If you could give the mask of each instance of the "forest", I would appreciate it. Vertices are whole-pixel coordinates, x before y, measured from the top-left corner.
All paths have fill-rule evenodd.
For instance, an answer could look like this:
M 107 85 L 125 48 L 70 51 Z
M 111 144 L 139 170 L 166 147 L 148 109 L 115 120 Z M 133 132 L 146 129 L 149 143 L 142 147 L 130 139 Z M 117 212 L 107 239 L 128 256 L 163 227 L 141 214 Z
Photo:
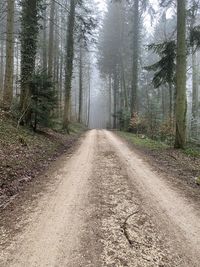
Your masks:
M 169 143 L 176 148 L 184 148 L 187 143 L 200 144 L 199 77 L 199 49 L 200 39 L 199 16 L 199 1 L 153 1 L 147 0 L 139 1 L 101 1 L 100 6 L 94 1 L 60 1 L 35 0 L 31 1 L 5 1 L 0 2 L 1 33 L 0 46 L 0 87 L 1 109 L 9 113 L 17 122 L 17 126 L 26 125 L 34 130 L 38 127 L 44 127 L 57 124 L 68 131 L 70 121 L 77 121 L 93 128 L 91 121 L 99 121 L 98 113 L 103 114 L 103 128 L 118 129 L 132 132 Z M 96 71 L 97 78 L 93 77 Z M 98 84 L 93 83 L 94 78 Z
M 0 266 L 60 267 L 136 267 L 199 267 L 200 259 L 200 59 L 200 0 L 0 0 Z

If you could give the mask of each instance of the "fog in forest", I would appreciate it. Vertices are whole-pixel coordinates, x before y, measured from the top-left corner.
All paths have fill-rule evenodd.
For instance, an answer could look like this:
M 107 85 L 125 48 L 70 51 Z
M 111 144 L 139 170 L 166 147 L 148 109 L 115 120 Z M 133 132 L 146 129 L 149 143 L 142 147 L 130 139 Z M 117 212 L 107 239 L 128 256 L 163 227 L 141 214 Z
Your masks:
M 198 144 L 200 136 L 200 118 L 199 103 L 200 77 L 199 48 L 200 44 L 199 7 L 199 1 L 193 0 L 184 1 L 150 0 L 120 1 L 92 0 L 87 1 L 65 0 L 26 0 L 22 1 L 2 0 L 0 4 L 0 17 L 2 22 L 0 26 L 1 39 L 0 44 L 0 96 L 3 109 L 11 112 L 20 125 L 27 125 L 35 128 L 56 124 L 70 132 L 70 122 L 76 122 L 81 123 L 91 128 L 98 128 L 117 129 L 143 135 L 149 138 L 163 141 L 176 147 L 184 147 L 187 142 Z

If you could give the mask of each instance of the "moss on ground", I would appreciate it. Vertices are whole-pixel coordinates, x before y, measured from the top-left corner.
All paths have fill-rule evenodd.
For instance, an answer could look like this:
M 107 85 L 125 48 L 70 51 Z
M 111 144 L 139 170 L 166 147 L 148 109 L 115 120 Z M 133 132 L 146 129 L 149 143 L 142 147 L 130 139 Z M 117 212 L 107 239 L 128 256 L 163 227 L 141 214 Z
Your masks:
M 200 158 L 200 149 L 197 147 L 190 146 L 192 147 L 187 147 L 187 148 L 183 150 L 186 155 L 191 156 L 195 158 Z
M 196 184 L 200 186 L 200 175 L 196 180 Z

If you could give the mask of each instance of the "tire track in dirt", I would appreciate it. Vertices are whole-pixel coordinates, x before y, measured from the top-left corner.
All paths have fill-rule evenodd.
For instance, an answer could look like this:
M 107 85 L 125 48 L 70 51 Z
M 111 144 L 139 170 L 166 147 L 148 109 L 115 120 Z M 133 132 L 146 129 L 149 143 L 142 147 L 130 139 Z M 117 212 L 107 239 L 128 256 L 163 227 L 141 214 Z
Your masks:
M 36 201 L 25 203 L 23 208 L 26 214 L 26 223 L 19 212 L 16 222 L 21 230 L 16 232 L 15 236 L 10 236 L 8 231 L 5 236 L 11 242 L 4 246 L 0 258 L 0 266 L 31 266 L 39 267 L 47 266 L 52 267 L 56 266 L 79 267 L 131 267 L 135 266 L 148 267 L 175 266 L 186 267 L 198 267 L 198 248 L 194 246 L 199 243 L 198 217 L 190 207 L 186 200 L 184 200 L 161 179 L 156 173 L 151 171 L 150 167 L 136 154 L 128 148 L 127 144 L 119 139 L 111 132 L 98 130 L 93 130 L 87 133 L 79 148 L 70 159 L 64 158 L 61 165 L 58 160 L 57 170 L 49 174 L 49 189 L 41 192 Z M 185 218 L 183 224 L 179 224 L 182 215 Z M 10 212 L 15 213 L 15 208 Z M 179 204 L 180 210 L 176 210 Z M 198 220 L 193 222 L 194 217 Z
M 182 262 L 180 266 L 199 266 L 200 258 L 200 225 L 199 210 L 195 210 L 191 202 L 181 196 L 178 190 L 165 181 L 164 177 L 151 170 L 151 167 L 144 160 L 128 147 L 127 143 L 118 137 L 113 132 L 104 131 L 106 138 L 118 156 L 131 181 L 135 188 L 140 194 L 145 211 L 149 214 L 160 228 L 160 229 L 168 238 L 175 251 L 182 253 Z
M 142 266 L 146 267 L 155 266 L 188 266 L 183 263 L 182 255 L 173 250 L 169 241 L 153 222 L 153 218 L 145 212 L 140 194 L 133 185 L 117 155 L 114 148 L 103 131 L 98 131 L 98 136 L 97 140 L 98 146 L 97 157 L 95 167 L 95 176 L 92 182 L 96 187 L 93 186 L 94 190 L 93 195 L 98 196 L 99 202 L 97 206 L 96 214 L 98 214 L 99 222 L 101 226 L 98 230 L 98 235 L 103 246 L 103 251 L 101 257 L 101 266 L 115 267 L 126 266 Z M 124 224 L 126 221 L 126 229 L 128 237 L 124 234 Z

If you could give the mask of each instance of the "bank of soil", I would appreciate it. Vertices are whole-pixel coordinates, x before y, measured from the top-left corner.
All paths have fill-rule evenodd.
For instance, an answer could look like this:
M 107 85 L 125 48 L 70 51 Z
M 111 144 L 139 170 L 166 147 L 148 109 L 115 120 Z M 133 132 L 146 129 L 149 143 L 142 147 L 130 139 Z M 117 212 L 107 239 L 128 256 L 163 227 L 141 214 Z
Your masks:
M 59 155 L 73 147 L 81 134 L 85 130 L 79 125 L 75 125 L 75 129 L 70 135 L 48 129 L 42 129 L 36 133 L 23 127 L 17 128 L 16 123 L 0 111 L 0 208 L 3 208 L 29 183 L 49 166 L 49 163 L 56 159 Z

